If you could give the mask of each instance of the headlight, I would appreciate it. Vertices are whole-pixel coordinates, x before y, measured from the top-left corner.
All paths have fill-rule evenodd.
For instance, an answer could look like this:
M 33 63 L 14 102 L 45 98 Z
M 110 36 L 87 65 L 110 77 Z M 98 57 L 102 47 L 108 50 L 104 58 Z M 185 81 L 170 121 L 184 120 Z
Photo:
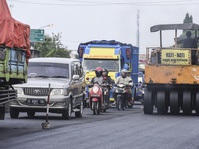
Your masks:
M 144 90 L 142 90 L 142 94 L 144 94 Z
M 122 88 L 124 85 L 122 84 L 118 84 L 118 87 Z
M 98 92 L 99 88 L 100 87 L 94 86 L 93 88 L 93 92 L 96 93 Z
M 67 95 L 67 90 L 61 89 L 54 89 L 52 90 L 50 95 Z
M 120 91 L 117 89 L 114 91 L 117 93 Z
M 143 90 L 141 88 L 137 88 L 137 90 L 138 92 L 142 92 Z
M 21 88 L 14 88 L 17 90 L 17 94 L 24 94 L 23 91 L 23 89 Z

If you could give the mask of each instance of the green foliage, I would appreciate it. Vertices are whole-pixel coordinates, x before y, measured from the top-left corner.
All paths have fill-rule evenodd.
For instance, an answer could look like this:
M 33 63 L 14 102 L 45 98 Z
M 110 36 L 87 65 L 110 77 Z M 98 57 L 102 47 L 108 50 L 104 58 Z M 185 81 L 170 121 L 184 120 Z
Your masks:
M 35 43 L 35 49 L 41 51 L 41 56 L 44 57 L 61 57 L 70 58 L 70 55 L 71 51 L 70 51 L 65 48 L 64 47 L 60 40 L 61 39 L 61 35 L 59 32 L 56 36 L 53 32 L 52 37 L 48 35 L 45 35 L 45 40 L 46 41 L 42 42 Z
M 193 19 L 192 15 L 188 15 L 190 14 L 188 13 L 187 12 L 183 21 L 183 23 L 193 23 Z
M 183 21 L 183 23 L 193 23 L 193 19 L 192 15 L 189 15 L 189 13 L 186 13 L 185 17 Z M 183 30 L 183 34 L 184 33 L 188 30 Z

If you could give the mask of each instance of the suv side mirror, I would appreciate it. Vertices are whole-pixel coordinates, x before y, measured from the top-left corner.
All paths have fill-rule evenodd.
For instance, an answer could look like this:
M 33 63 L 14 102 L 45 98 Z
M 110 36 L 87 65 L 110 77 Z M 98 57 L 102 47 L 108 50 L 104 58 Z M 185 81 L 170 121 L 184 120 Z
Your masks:
M 73 75 L 72 79 L 75 81 L 79 80 L 80 76 L 79 78 L 79 75 Z

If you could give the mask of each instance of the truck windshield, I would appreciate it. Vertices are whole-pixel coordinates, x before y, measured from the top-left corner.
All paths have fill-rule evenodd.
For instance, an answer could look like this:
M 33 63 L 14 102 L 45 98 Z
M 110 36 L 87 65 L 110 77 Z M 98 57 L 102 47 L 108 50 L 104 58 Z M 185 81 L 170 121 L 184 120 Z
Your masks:
M 97 69 L 95 68 L 97 67 L 106 68 L 110 71 L 114 72 L 118 72 L 119 70 L 119 61 L 117 60 L 112 60 L 114 59 L 109 60 L 105 59 L 101 60 L 102 59 L 98 60 L 100 59 L 84 59 L 83 64 L 83 68 L 85 71 L 89 71 Z
M 44 63 L 32 62 L 32 63 L 30 62 L 28 66 L 28 77 L 50 77 L 65 78 L 69 78 L 69 68 L 68 64 L 49 63 Z

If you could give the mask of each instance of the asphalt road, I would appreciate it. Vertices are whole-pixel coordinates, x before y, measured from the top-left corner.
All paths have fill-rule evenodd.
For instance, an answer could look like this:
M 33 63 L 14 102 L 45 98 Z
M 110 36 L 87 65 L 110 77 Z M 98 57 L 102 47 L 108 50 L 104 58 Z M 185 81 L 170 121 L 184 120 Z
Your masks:
M 30 118 L 23 112 L 18 119 L 11 119 L 8 112 L 6 115 L 6 119 L 0 122 L 0 149 L 122 149 L 188 149 L 195 149 L 199 148 L 199 117 L 195 116 L 195 114 L 187 116 L 181 115 L 176 116 L 168 115 L 145 115 L 141 109 L 141 105 L 135 105 L 132 109 L 128 109 L 124 111 L 118 111 L 114 108 L 109 109 L 107 112 L 100 115 L 93 115 L 91 110 L 87 108 L 84 110 L 84 114 L 82 118 L 76 118 L 73 113 L 73 116 L 71 120 L 62 120 L 61 115 L 57 114 L 49 114 L 50 129 L 42 129 L 41 125 L 45 120 L 45 113 L 36 113 L 35 118 Z

